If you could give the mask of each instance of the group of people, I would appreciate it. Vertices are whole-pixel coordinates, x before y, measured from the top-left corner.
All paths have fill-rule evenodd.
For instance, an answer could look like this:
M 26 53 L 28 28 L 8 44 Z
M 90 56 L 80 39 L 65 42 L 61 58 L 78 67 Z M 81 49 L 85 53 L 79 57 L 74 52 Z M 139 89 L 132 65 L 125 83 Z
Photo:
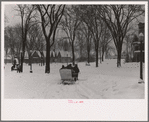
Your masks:
M 16 71 L 20 73 L 21 71 L 21 66 L 19 65 L 19 61 L 17 57 L 15 57 L 13 61 L 13 67 L 12 65 L 11 70 L 12 72 L 14 69 L 18 70 Z
M 78 81 L 78 74 L 80 71 L 77 64 L 74 65 L 70 64 L 65 67 L 63 64 L 61 69 L 71 69 L 72 73 L 72 77 L 74 77 L 76 82 L 77 79 Z
M 14 57 L 13 63 L 12 70 L 16 68 L 17 68 L 18 64 L 19 66 L 19 61 L 17 57 Z

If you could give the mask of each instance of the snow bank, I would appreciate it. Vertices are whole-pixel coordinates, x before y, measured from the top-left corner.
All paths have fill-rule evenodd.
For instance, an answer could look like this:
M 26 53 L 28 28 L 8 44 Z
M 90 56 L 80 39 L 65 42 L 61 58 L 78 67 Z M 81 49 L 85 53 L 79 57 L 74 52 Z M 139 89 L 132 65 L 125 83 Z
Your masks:
M 61 80 L 60 76 L 59 71 L 62 65 L 61 63 L 53 63 L 49 66 L 51 66 L 51 73 L 49 74 L 44 74 L 45 68 L 44 66 L 40 66 L 37 64 L 33 64 L 33 73 L 29 73 L 30 69 L 30 67 L 26 64 L 24 64 L 24 72 L 22 73 L 18 73 L 15 71 L 11 72 L 10 70 L 11 64 L 9 64 L 5 65 L 4 74 L 4 97 L 10 99 L 18 99 L 16 98 L 23 99 L 143 99 L 144 97 L 144 84 L 138 84 L 139 76 L 139 63 L 128 63 L 122 64 L 122 68 L 117 68 L 116 65 L 116 60 L 104 60 L 106 61 L 101 64 L 100 63 L 98 68 L 95 67 L 95 63 L 91 63 L 91 66 L 86 66 L 85 63 L 78 63 L 79 68 L 80 68 L 79 80 L 74 84 L 66 85 L 61 84 Z

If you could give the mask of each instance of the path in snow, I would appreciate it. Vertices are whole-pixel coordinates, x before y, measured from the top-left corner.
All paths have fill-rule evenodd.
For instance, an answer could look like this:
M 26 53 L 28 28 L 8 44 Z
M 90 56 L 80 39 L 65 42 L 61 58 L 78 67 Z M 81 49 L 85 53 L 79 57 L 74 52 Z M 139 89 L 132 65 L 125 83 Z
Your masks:
M 16 73 L 16 71 L 11 72 L 10 70 L 11 64 L 9 64 L 5 65 L 4 73 L 4 94 L 5 98 L 24 99 L 128 99 L 137 99 L 144 98 L 144 84 L 138 84 L 139 76 L 139 63 L 132 63 L 122 64 L 122 68 L 117 68 L 116 65 L 116 60 L 107 60 L 101 64 L 100 63 L 98 68 L 95 67 L 95 63 L 91 63 L 91 66 L 85 66 L 85 63 L 78 63 L 81 72 L 79 75 L 79 80 L 74 84 L 69 85 L 65 85 L 61 84 L 59 70 L 62 64 L 58 63 L 52 63 L 51 66 L 51 73 L 49 74 L 45 74 L 44 71 L 45 70 L 44 66 L 40 66 L 37 64 L 33 64 L 33 73 L 29 73 L 29 71 L 30 67 L 26 64 L 24 64 L 24 72 L 22 73 Z

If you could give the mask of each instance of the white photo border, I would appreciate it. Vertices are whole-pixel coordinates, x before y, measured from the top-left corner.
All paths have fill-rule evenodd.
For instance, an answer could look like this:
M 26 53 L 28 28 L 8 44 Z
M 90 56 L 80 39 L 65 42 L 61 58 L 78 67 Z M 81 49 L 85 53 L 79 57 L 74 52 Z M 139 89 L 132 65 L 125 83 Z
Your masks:
M 145 5 L 145 99 L 102 99 L 104 100 L 98 99 L 91 99 L 93 100 L 80 99 L 84 101 L 84 103 L 82 104 L 69 104 L 67 99 L 54 99 L 50 100 L 44 99 L 4 99 L 4 69 L 3 71 L 4 64 L 4 60 L 1 60 L 1 95 L 1 119 L 4 120 L 16 120 L 14 121 L 21 120 L 32 120 L 45 121 L 43 120 L 56 121 L 71 120 L 76 121 L 74 120 L 93 121 L 108 121 L 106 120 L 115 121 L 119 120 L 132 121 L 147 121 L 148 113 L 147 114 L 148 108 L 148 54 L 148 2 L 146 1 L 119 1 L 121 2 L 115 1 L 117 2 L 111 1 L 97 1 L 93 2 L 83 1 L 82 2 L 78 1 L 76 2 L 72 1 L 66 2 L 62 1 L 48 2 L 41 2 L 37 1 L 36 4 L 71 4 L 141 4 Z M 1 13 L 1 59 L 4 59 L 4 20 L 4 6 L 7 4 L 35 4 L 35 0 L 34 2 L 18 2 L 12 1 L 14 2 L 1 2 L 1 8 L 2 6 Z

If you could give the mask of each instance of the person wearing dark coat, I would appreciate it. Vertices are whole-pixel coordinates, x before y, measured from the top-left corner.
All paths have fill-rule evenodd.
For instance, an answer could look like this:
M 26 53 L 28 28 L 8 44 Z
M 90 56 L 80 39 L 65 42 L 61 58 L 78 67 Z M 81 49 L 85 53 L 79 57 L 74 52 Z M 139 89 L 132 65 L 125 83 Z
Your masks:
M 73 69 L 75 72 L 75 73 L 79 73 L 80 71 L 77 64 L 76 63 Z
M 72 77 L 75 77 L 75 71 L 72 69 L 75 67 L 72 67 L 72 64 L 70 64 L 65 68 L 67 69 L 71 69 L 72 75 Z
M 73 76 L 75 77 L 75 80 L 78 80 L 78 74 L 80 71 L 77 64 L 74 64 L 76 65 L 72 68 L 74 72 Z
M 65 69 L 66 68 L 63 64 L 61 69 Z
M 72 64 L 70 64 L 65 68 L 69 69 L 72 69 Z

